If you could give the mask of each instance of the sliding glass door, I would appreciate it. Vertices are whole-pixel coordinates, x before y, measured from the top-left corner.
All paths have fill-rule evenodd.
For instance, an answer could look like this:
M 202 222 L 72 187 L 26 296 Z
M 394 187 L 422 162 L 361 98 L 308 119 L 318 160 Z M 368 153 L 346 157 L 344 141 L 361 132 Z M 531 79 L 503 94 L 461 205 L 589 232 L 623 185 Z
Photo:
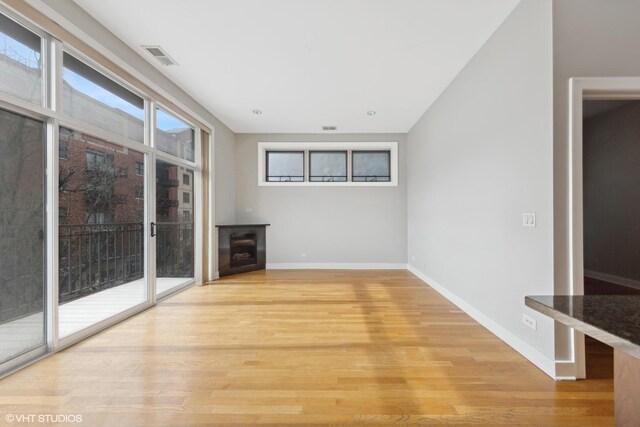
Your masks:
M 194 224 L 202 225 L 195 209 L 202 186 L 198 160 L 201 129 L 163 106 L 156 94 L 103 66 L 2 7 L 0 17 L 0 376 L 40 355 L 63 348 L 153 304 L 157 300 L 193 283 L 201 266 L 195 259 L 196 250 L 201 253 L 201 242 L 194 234 Z
M 194 279 L 194 190 L 194 173 L 186 167 L 157 159 L 156 165 L 156 291 L 159 296 Z
M 0 318 L 0 364 L 8 361 L 46 344 L 45 323 L 45 222 L 45 124 L 41 121 L 0 109 Z
M 195 129 L 176 116 L 156 107 L 155 148 L 161 152 L 169 154 L 177 159 L 157 159 L 155 163 L 156 191 L 156 266 L 156 295 L 168 294 L 173 290 L 194 280 L 194 254 L 195 176 L 192 164 L 195 160 Z
M 59 336 L 63 338 L 122 312 L 146 301 L 145 259 L 144 254 L 145 154 L 66 127 L 60 127 L 59 132 L 59 291 L 58 300 Z

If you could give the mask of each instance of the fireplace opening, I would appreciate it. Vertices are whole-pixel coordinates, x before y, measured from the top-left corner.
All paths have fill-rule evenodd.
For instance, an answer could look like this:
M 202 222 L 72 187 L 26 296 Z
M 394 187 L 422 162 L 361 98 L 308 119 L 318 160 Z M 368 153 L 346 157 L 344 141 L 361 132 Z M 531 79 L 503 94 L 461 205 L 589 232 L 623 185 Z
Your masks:
M 257 264 L 257 237 L 255 233 L 233 233 L 230 237 L 230 267 L 233 268 Z

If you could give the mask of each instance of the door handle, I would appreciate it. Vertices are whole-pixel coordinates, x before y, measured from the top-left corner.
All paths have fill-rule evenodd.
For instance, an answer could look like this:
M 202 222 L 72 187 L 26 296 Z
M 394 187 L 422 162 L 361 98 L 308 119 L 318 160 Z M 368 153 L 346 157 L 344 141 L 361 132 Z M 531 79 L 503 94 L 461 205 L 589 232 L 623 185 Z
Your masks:
M 151 237 L 155 237 L 156 235 L 156 224 L 155 222 L 151 222 L 150 226 L 150 233 Z

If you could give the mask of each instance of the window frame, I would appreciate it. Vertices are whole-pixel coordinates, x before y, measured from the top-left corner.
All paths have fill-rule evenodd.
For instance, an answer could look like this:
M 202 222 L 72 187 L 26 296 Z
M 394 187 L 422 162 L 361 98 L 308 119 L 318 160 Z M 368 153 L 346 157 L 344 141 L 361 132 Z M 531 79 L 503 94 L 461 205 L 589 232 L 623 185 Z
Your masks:
M 258 142 L 258 186 L 351 186 L 355 187 L 362 186 L 381 187 L 398 186 L 398 157 L 398 142 L 394 141 L 322 142 L 303 142 L 297 141 L 281 142 Z M 352 181 L 352 153 L 362 151 L 383 152 L 389 152 L 390 166 L 390 180 L 370 182 L 362 181 Z M 347 181 L 310 181 L 309 173 L 310 167 L 310 155 L 312 151 L 347 152 Z M 299 152 L 304 152 L 304 180 L 300 182 L 290 181 L 285 182 L 267 181 L 268 166 L 267 161 L 267 153 L 276 151 Z

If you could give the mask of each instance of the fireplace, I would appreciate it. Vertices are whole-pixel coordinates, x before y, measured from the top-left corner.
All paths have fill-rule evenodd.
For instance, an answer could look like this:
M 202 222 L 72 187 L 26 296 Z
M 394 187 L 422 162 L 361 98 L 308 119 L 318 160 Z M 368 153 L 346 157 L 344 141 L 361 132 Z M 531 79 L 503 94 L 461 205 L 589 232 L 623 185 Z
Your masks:
M 219 275 L 222 276 L 264 269 L 266 264 L 266 238 L 265 228 L 270 224 L 250 224 L 248 225 L 218 225 L 218 248 L 219 256 L 218 260 L 219 268 Z
M 257 264 L 257 237 L 255 233 L 232 233 L 230 236 L 230 267 L 235 268 L 253 264 Z

